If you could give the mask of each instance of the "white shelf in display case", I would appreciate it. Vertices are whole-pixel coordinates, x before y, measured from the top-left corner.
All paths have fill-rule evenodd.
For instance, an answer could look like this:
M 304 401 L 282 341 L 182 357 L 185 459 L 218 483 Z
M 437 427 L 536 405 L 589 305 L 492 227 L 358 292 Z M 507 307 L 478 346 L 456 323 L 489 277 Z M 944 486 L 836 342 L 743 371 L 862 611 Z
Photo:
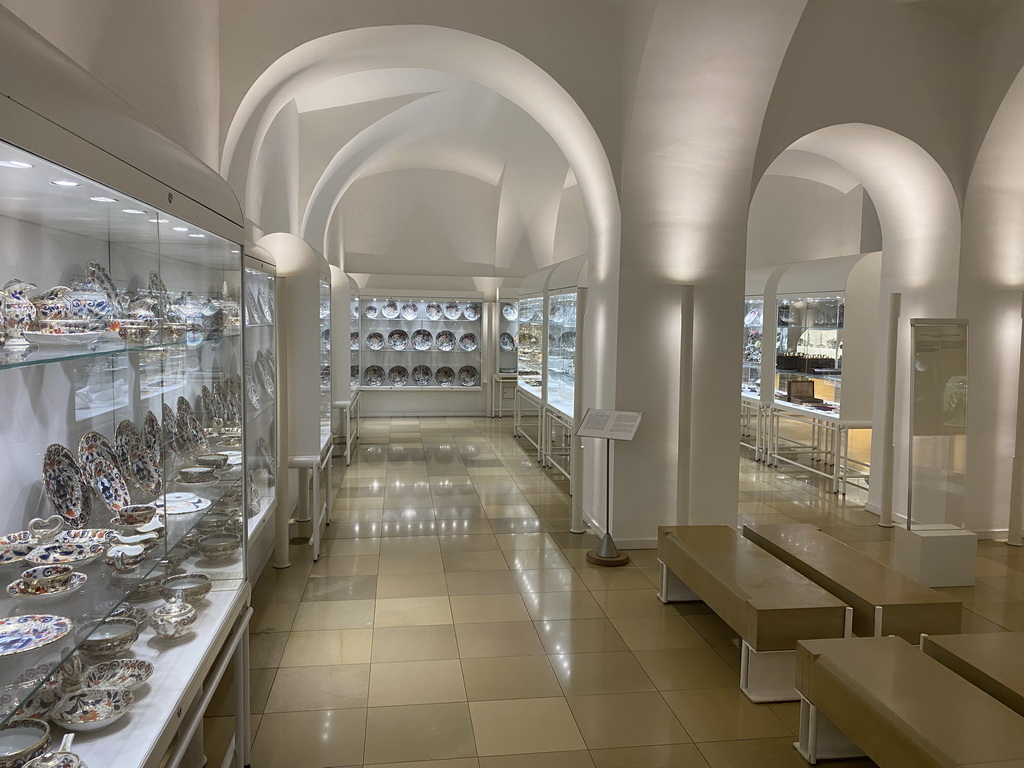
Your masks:
M 360 298 L 361 317 L 359 327 L 362 374 L 361 387 L 369 391 L 388 391 L 479 392 L 482 388 L 482 363 L 486 342 L 483 333 L 483 301 L 477 298 L 425 297 L 364 297 Z

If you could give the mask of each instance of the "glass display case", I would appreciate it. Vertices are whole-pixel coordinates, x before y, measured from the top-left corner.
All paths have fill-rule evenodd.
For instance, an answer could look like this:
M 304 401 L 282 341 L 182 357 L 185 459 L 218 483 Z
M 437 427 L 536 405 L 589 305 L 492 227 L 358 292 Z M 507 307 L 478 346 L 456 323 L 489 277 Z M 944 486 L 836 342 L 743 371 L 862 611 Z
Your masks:
M 518 383 L 521 388 L 540 400 L 543 396 L 544 317 L 544 300 L 542 296 L 520 298 L 519 305 L 518 349 Z
M 497 320 L 498 337 L 497 342 L 497 364 L 496 369 L 499 376 L 513 376 L 517 373 L 518 367 L 519 304 L 517 300 L 501 300 L 499 304 L 499 312 Z
M 243 341 L 244 353 L 243 376 L 245 424 L 245 507 L 251 534 L 265 515 L 271 511 L 276 501 L 277 436 L 276 277 L 274 266 L 258 261 L 247 254 L 242 276 L 244 328 Z
M 760 389 L 762 350 L 763 314 L 764 298 L 747 297 L 744 303 L 741 391 L 745 394 L 759 394 Z
M 319 402 L 321 446 L 325 446 L 331 441 L 332 421 L 331 354 L 331 285 L 329 281 L 319 280 L 319 326 L 320 348 L 320 397 Z
M 484 344 L 482 329 L 482 302 L 477 300 L 433 298 L 363 297 L 360 303 L 361 317 L 360 322 L 362 387 L 375 390 L 416 389 L 451 389 L 460 390 L 481 388 L 481 363 Z
M 843 295 L 781 296 L 777 300 L 776 399 L 810 405 L 826 410 L 838 408 L 841 396 L 840 385 L 843 361 L 843 346 L 845 303 Z
M 548 301 L 548 319 L 547 386 L 546 399 L 549 405 L 572 419 L 574 412 L 576 332 L 577 294 L 574 290 L 550 295 Z
M 361 345 L 359 326 L 360 314 L 360 300 L 353 290 L 350 302 L 350 326 L 353 330 L 350 333 L 350 384 L 353 396 L 359 388 L 361 381 L 360 355 Z
M 49 717 L 54 723 L 98 731 L 82 740 L 106 739 L 102 729 L 131 711 L 133 702 L 146 696 L 150 721 L 157 730 L 173 715 L 158 708 L 171 666 L 186 683 L 205 654 L 216 655 L 215 637 L 201 635 L 236 604 L 246 577 L 243 469 L 245 394 L 242 323 L 241 266 L 239 244 L 6 143 L 0 142 L 0 309 L 5 323 L 0 358 L 0 395 L 4 404 L 1 432 L 6 446 L 0 472 L 6 502 L 0 509 L 0 559 L 6 579 L 0 611 L 0 723 L 28 716 Z M 135 655 L 138 674 L 156 674 L 149 687 L 117 694 L 121 709 L 100 711 L 53 705 L 73 687 L 83 664 Z M 163 600 L 179 596 L 199 606 L 189 622 L 177 621 L 189 611 L 162 611 Z M 192 662 L 174 651 L 174 640 L 185 638 L 199 657 Z M 133 758 L 105 760 L 105 764 L 134 765 Z M 119 745 L 127 730 L 109 738 Z

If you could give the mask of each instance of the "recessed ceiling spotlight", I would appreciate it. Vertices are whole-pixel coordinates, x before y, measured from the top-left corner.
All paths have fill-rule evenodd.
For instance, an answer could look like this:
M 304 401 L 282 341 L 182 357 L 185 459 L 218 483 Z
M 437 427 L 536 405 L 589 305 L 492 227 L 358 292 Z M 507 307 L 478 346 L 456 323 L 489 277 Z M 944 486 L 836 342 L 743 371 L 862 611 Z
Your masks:
M 156 218 L 154 219 L 149 219 L 148 222 L 151 223 L 156 223 L 160 224 L 169 223 L 170 220 L 161 218 Z
M 122 210 L 123 213 L 130 214 L 141 215 L 145 215 L 146 212 L 143 210 L 131 208 L 127 208 Z
M 105 196 L 94 196 L 89 198 L 92 201 L 102 203 L 115 203 L 119 201 L 117 199 Z
M 190 233 L 187 237 L 194 238 L 205 238 L 205 235 L 200 233 Z
M 32 164 L 16 160 L 0 160 L 0 167 L 16 169 L 28 169 L 34 167 Z
M 238 250 L 231 250 L 230 253 L 233 254 L 238 254 L 241 252 Z
M 187 227 L 182 226 L 178 226 L 176 227 L 172 227 L 172 230 L 178 232 L 186 232 L 190 229 Z
M 50 182 L 51 185 L 62 187 L 79 187 L 82 185 L 80 183 L 70 180 L 61 179 L 59 180 L 55 180 Z

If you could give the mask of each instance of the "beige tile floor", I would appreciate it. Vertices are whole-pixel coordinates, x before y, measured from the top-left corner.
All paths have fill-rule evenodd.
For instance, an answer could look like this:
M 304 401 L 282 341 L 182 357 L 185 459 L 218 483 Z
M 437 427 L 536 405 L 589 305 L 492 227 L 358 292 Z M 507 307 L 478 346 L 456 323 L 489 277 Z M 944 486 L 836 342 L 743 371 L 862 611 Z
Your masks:
M 568 533 L 569 500 L 564 482 L 540 469 L 512 437 L 510 419 L 366 419 L 355 460 L 342 477 L 321 560 L 312 564 L 308 546 L 293 545 L 291 569 L 268 569 L 254 589 L 251 644 L 253 768 L 346 768 L 358 766 L 433 768 L 805 768 L 793 747 L 799 708 L 794 704 L 753 705 L 738 691 L 739 654 L 734 634 L 701 604 L 664 606 L 655 598 L 656 563 L 653 551 L 633 551 L 630 565 L 616 570 L 592 568 L 583 557 L 596 538 Z M 773 470 L 744 459 L 740 468 L 740 521 L 814 522 L 838 538 L 886 562 L 892 553 L 888 534 L 862 509 L 863 497 L 835 497 L 800 469 Z M 1024 552 L 986 541 L 979 548 L 977 587 L 948 591 L 963 599 L 966 631 L 1024 630 Z M 206 721 L 211 743 L 232 732 L 229 705 L 219 698 Z M 831 764 L 870 767 L 866 759 Z

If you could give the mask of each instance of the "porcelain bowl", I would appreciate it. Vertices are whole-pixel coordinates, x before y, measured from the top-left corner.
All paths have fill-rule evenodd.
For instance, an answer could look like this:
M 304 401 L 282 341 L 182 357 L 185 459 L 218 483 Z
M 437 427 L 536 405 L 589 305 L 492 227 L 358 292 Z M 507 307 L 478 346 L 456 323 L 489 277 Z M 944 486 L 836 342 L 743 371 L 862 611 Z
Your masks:
M 124 658 L 107 661 L 90 667 L 84 672 L 82 679 L 83 684 L 89 688 L 115 688 L 134 689 L 146 682 L 154 672 L 154 665 L 148 661 L 131 658 Z
M 131 692 L 123 688 L 91 688 L 66 695 L 58 701 L 51 713 L 51 720 L 70 731 L 89 732 L 100 730 L 109 726 L 125 715 L 131 708 L 134 703 L 134 698 Z
M 149 614 L 147 610 L 141 607 L 136 606 L 132 606 L 125 602 L 121 602 L 117 607 L 110 611 L 108 618 L 129 618 L 135 620 L 141 633 L 149 619 Z M 104 605 L 109 607 L 109 603 Z
M 158 510 L 155 506 L 147 504 L 134 504 L 122 508 L 115 517 L 111 520 L 111 524 L 117 526 L 134 526 L 143 525 L 150 522 L 156 514 Z
M 209 576 L 201 573 L 187 573 L 173 576 L 161 580 L 160 593 L 165 600 L 169 600 L 181 591 L 184 600 L 193 605 L 201 601 L 211 590 L 212 584 Z
M 236 518 L 235 514 L 224 512 L 209 512 L 198 524 L 196 529 L 201 536 L 208 536 L 213 534 L 225 532 Z
M 190 483 L 201 483 L 214 480 L 216 477 L 213 466 L 205 466 L 193 465 L 191 466 L 184 466 L 179 469 L 179 475 L 182 481 Z
M 196 464 L 205 467 L 209 467 L 215 469 L 222 469 L 227 465 L 228 459 L 226 455 L 217 453 L 200 455 L 196 457 Z
M 20 719 L 10 721 L 0 728 L 0 768 L 21 768 L 27 761 L 40 755 L 47 751 L 51 744 L 50 728 L 46 722 L 36 719 Z
M 199 542 L 199 551 L 204 557 L 213 562 L 226 562 L 232 560 L 241 545 L 241 537 L 235 534 L 220 533 L 202 537 Z
M 22 572 L 22 581 L 29 593 L 34 594 L 46 594 L 66 588 L 71 581 L 74 571 L 73 567 L 69 565 L 42 565 L 30 568 Z
M 80 642 L 80 649 L 82 653 L 97 659 L 106 660 L 119 657 L 128 651 L 139 637 L 138 623 L 133 619 L 125 617 L 117 617 L 88 622 L 80 626 L 77 635 Z
M 159 571 L 145 577 L 135 572 L 122 573 L 116 571 L 111 580 L 119 589 L 128 593 L 126 599 L 131 602 L 141 602 L 150 600 L 158 596 L 160 592 L 160 585 L 165 574 Z

